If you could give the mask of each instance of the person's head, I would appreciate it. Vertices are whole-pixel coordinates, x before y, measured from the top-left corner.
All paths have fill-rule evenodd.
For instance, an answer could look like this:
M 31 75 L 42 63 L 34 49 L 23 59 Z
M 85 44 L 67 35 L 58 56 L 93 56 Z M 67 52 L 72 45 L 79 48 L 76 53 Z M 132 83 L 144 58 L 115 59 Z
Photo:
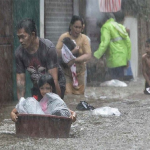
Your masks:
M 125 16 L 124 17 L 124 12 L 122 11 L 118 11 L 113 13 L 115 17 L 116 21 L 117 22 L 123 24 Z
M 74 17 L 73 15 L 69 26 L 69 33 L 75 38 L 77 38 L 80 34 L 82 32 L 83 26 L 83 21 L 81 17 L 79 16 L 74 15 Z
M 105 22 L 111 18 L 115 19 L 115 15 L 114 17 L 113 13 L 101 13 L 100 17 L 97 19 L 97 26 L 101 28 Z
M 70 39 L 72 38 L 66 37 L 65 37 L 62 42 L 64 43 L 62 44 L 65 44 L 68 48 L 71 52 L 76 46 L 75 42 L 72 40 Z
M 145 46 L 146 53 L 149 55 L 150 55 L 150 39 L 147 39 Z
M 21 20 L 17 25 L 17 35 L 19 39 L 19 41 L 25 49 L 26 48 L 27 48 L 31 46 L 33 41 L 37 36 L 37 31 L 35 23 L 32 19 L 23 19 L 25 20 Z
M 40 92 L 40 93 L 42 97 L 47 93 L 53 92 L 54 94 L 56 92 L 55 87 L 54 81 L 51 75 L 50 74 L 46 74 L 44 75 L 43 75 L 39 78 L 38 85 Z

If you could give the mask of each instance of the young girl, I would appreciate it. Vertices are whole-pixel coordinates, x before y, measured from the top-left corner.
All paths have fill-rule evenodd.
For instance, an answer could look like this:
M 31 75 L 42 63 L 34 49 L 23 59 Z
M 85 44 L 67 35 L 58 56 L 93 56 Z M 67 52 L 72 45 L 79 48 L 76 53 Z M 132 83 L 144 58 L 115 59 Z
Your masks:
M 51 75 L 47 74 L 49 75 L 44 75 L 40 77 L 38 84 L 38 85 L 40 92 L 38 96 L 34 96 L 34 98 L 35 98 L 39 101 L 43 98 L 46 93 L 55 93 L 55 86 L 54 81 Z M 14 108 L 11 113 L 11 117 L 12 121 L 16 122 L 18 117 L 17 116 L 18 112 L 16 108 Z M 70 117 L 72 120 L 73 123 L 76 119 L 76 113 L 74 111 L 70 110 L 69 109 L 71 115 Z M 62 104 L 63 99 L 61 102 Z M 65 106 L 65 101 L 64 104 Z

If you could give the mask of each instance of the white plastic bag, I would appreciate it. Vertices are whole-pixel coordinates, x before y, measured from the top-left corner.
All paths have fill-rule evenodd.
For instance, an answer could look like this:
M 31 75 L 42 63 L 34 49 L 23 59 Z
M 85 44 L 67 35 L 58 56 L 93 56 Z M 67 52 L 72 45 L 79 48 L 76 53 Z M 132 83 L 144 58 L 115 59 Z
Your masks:
M 21 97 L 17 105 L 16 104 L 16 108 L 19 114 L 27 114 L 27 112 L 24 108 L 25 102 L 25 98 L 23 97 Z
M 64 43 L 63 46 L 61 50 L 62 56 L 62 60 L 63 58 L 64 63 L 67 63 L 72 60 L 76 58 Z
M 26 99 L 22 97 L 21 97 L 18 104 L 17 103 L 16 108 L 19 114 L 44 114 L 44 112 L 43 112 L 39 103 L 35 98 L 31 97 L 30 97 Z
M 48 93 L 41 99 L 40 104 L 40 105 L 45 114 L 55 115 L 59 116 L 70 117 L 70 115 L 71 115 L 69 110 L 66 104 L 65 103 L 57 94 L 53 93 Z
M 122 115 L 121 114 L 118 109 L 118 108 L 104 107 L 100 107 L 102 108 L 97 108 L 93 110 L 92 111 L 92 115 L 96 115 L 107 116 L 113 115 L 118 116 Z
M 100 86 L 108 86 L 121 87 L 127 87 L 127 84 L 126 83 L 116 79 L 112 79 L 114 80 L 106 81 L 100 84 Z
M 150 92 L 150 87 L 146 88 L 146 90 L 149 94 Z

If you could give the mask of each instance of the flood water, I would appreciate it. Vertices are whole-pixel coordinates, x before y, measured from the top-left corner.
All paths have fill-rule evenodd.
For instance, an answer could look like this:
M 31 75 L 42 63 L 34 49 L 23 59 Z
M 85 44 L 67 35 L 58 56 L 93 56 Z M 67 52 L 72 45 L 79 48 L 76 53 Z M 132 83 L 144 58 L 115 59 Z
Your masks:
M 49 150 L 47 149 L 56 150 L 119 150 L 148 150 L 150 146 L 150 95 L 143 95 L 144 83 L 144 78 L 138 78 L 137 79 L 129 82 L 125 82 L 129 85 L 126 87 L 98 87 L 91 86 L 86 88 L 85 96 L 66 95 L 64 99 L 70 109 L 76 111 L 77 115 L 77 121 L 72 124 L 70 133 L 69 138 L 60 138 L 56 139 L 52 138 L 47 139 L 43 138 L 37 138 L 17 137 L 15 131 L 15 124 L 11 121 L 10 116 L 10 112 L 14 107 L 16 103 L 13 103 L 1 109 L 0 114 L 0 150 Z M 82 100 L 88 101 L 87 102 L 96 108 L 107 106 L 118 108 L 121 113 L 121 116 L 109 116 L 105 117 L 99 116 L 93 116 L 90 111 L 77 111 L 76 108 L 77 104 Z

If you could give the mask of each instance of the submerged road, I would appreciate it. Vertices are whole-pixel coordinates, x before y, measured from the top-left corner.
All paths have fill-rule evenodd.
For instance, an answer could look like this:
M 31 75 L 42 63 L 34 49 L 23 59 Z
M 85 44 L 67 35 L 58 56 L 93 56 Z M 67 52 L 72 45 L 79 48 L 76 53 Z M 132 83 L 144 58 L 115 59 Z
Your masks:
M 10 119 L 10 113 L 11 109 L 16 105 L 14 104 L 10 105 L 2 109 L 0 115 L 0 150 L 22 150 L 20 149 L 29 150 L 49 150 L 47 149 L 56 150 L 119 150 L 150 150 L 150 95 L 143 95 L 144 82 L 144 78 L 139 78 L 130 82 L 125 82 L 129 85 L 126 87 L 87 87 L 86 89 L 85 96 L 75 96 L 73 95 L 65 96 L 65 101 L 69 107 L 71 109 L 77 112 L 78 117 L 76 122 L 72 124 L 69 138 L 52 139 L 32 138 L 20 138 L 16 136 L 15 131 L 15 125 Z M 90 111 L 77 111 L 76 108 L 77 104 L 82 100 L 85 100 L 91 105 L 97 108 L 106 106 L 118 108 L 121 114 L 120 116 L 109 116 L 105 117 L 99 116 L 93 116 Z

